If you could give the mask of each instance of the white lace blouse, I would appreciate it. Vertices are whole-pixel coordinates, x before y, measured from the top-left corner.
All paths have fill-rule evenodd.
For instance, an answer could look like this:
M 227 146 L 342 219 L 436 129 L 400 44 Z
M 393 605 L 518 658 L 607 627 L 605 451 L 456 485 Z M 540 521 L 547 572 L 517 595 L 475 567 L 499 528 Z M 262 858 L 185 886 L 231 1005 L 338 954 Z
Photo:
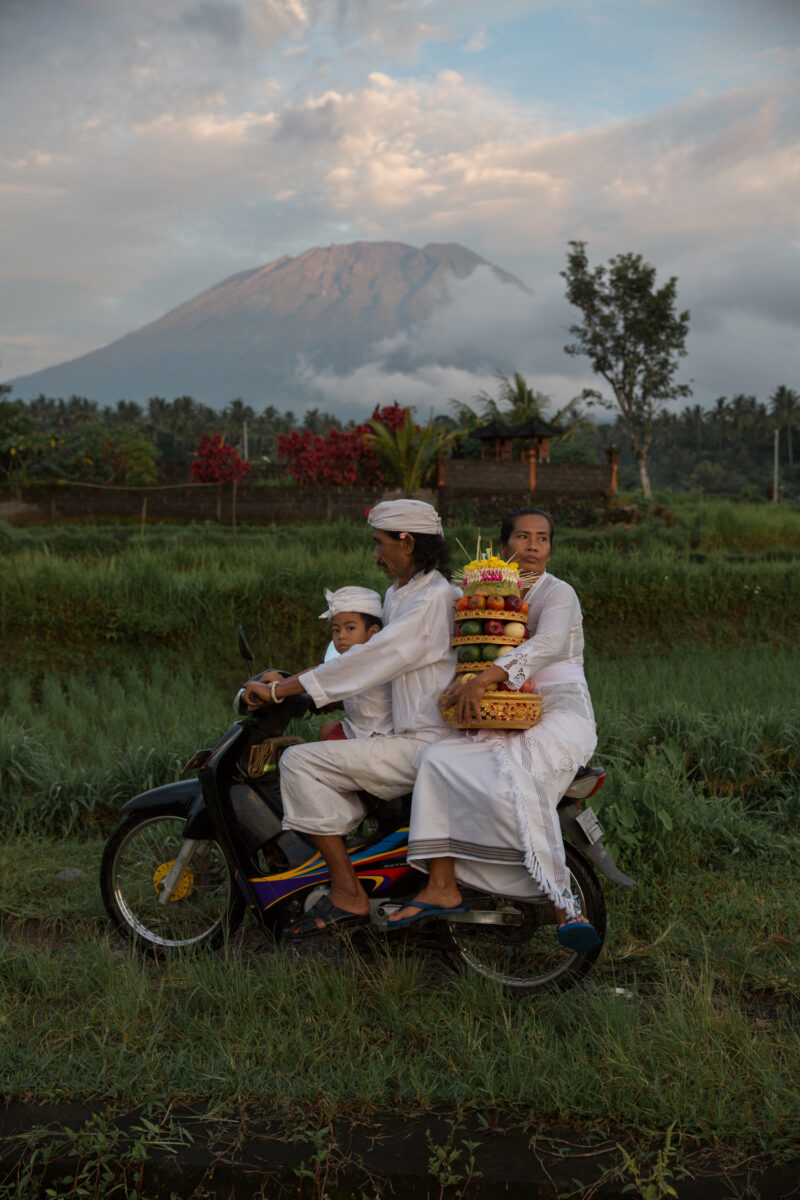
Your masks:
M 496 659 L 495 663 L 507 672 L 509 686 L 517 691 L 527 679 L 532 679 L 543 700 L 543 710 L 566 710 L 593 720 L 593 715 L 583 668 L 584 643 L 581 610 L 577 595 L 569 584 L 545 572 L 528 591 L 525 598 L 529 605 L 528 630 L 531 636 L 519 646 Z

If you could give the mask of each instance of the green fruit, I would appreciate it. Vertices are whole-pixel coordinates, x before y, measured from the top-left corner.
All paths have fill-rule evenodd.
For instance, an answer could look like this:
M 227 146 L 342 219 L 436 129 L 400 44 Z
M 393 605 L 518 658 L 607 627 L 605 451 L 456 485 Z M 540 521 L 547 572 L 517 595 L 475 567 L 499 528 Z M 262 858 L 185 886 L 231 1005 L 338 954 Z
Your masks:
M 473 663 L 481 660 L 481 651 L 484 648 L 477 644 L 471 645 L 464 645 L 457 648 L 457 661 L 464 663 Z
M 470 620 L 459 623 L 459 636 L 479 636 L 482 632 L 482 622 L 475 620 Z
M 481 646 L 483 661 L 490 662 L 494 662 L 497 657 L 504 653 L 507 647 L 501 645 L 489 644 Z

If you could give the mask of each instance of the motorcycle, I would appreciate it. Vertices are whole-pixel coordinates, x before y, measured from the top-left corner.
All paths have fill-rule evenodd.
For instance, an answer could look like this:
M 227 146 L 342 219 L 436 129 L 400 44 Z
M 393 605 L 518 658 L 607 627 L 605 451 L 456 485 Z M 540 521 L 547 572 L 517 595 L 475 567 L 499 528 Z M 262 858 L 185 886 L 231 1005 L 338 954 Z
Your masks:
M 213 748 L 198 750 L 183 769 L 196 775 L 143 792 L 123 804 L 123 817 L 108 839 L 101 862 L 100 879 L 103 904 L 114 926 L 146 953 L 157 956 L 200 946 L 217 947 L 230 939 L 248 909 L 271 941 L 321 897 L 330 881 L 325 862 L 306 835 L 283 829 L 278 760 L 285 746 L 301 740 L 285 736 L 289 722 L 315 708 L 309 696 L 298 696 L 236 720 Z M 545 897 L 522 899 L 463 888 L 470 911 L 421 921 L 407 928 L 394 929 L 387 918 L 423 885 L 424 876 L 406 861 L 411 795 L 383 802 L 361 792 L 366 814 L 361 826 L 347 838 L 348 854 L 370 900 L 371 920 L 367 929 L 444 955 L 515 994 L 572 985 L 590 970 L 603 945 L 580 955 L 561 946 L 555 936 L 555 914 Z M 606 929 L 606 906 L 596 871 L 622 887 L 635 887 L 635 881 L 619 869 L 603 844 L 603 829 L 588 801 L 606 780 L 603 769 L 587 766 L 579 771 L 558 805 L 568 867 L 581 910 L 603 939 Z M 253 653 L 242 627 L 238 630 L 239 649 L 253 677 Z

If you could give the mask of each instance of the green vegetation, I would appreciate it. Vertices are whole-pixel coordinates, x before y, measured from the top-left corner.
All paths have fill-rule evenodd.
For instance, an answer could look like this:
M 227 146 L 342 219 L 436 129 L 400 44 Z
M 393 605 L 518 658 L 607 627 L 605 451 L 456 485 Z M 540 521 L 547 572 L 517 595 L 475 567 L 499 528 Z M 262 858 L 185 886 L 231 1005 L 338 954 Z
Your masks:
M 800 1152 L 800 1043 L 796 1004 L 800 951 L 800 835 L 800 655 L 794 630 L 800 542 L 798 513 L 733 505 L 675 507 L 673 526 L 657 520 L 589 538 L 582 530 L 558 538 L 554 569 L 579 587 L 592 646 L 587 665 L 601 735 L 597 758 L 609 774 L 595 804 L 622 865 L 640 881 L 634 893 L 606 886 L 611 932 L 587 989 L 517 1004 L 434 960 L 367 937 L 304 955 L 268 948 L 251 923 L 225 952 L 154 965 L 125 954 L 108 934 L 96 879 L 103 838 L 127 795 L 179 776 L 182 761 L 231 721 L 230 696 L 242 673 L 233 630 L 243 618 L 262 659 L 296 667 L 316 660 L 327 635 L 319 619 L 322 586 L 379 581 L 361 531 L 348 526 L 244 532 L 235 543 L 220 530 L 160 530 L 120 540 L 114 529 L 1 530 L 4 665 L 0 674 L 0 780 L 6 838 L 0 854 L 0 1085 L 6 1100 L 107 1102 L 119 1114 L 143 1104 L 164 1113 L 170 1104 L 262 1106 L 290 1122 L 337 1113 L 475 1111 L 504 1124 L 565 1125 L 622 1143 L 619 1169 L 644 1180 L 661 1145 L 677 1171 L 713 1153 L 733 1166 L 759 1154 L 779 1163 Z M 298 731 L 312 737 L 316 717 Z
M 607 266 L 590 270 L 584 242 L 571 241 L 566 271 L 561 272 L 567 283 L 567 299 L 580 310 L 583 321 L 569 327 L 575 341 L 565 347 L 566 354 L 588 356 L 594 371 L 606 382 L 613 396 L 612 402 L 593 389 L 584 389 L 583 397 L 619 410 L 637 466 L 641 491 L 646 498 L 652 495 L 648 464 L 656 414 L 671 400 L 692 394 L 690 386 L 673 381 L 681 358 L 686 356 L 685 342 L 689 326 L 689 311 L 675 313 L 677 278 L 655 290 L 655 268 L 644 262 L 640 254 L 626 253 L 613 257 Z
M 0 632 L 8 661 L 36 668 L 137 663 L 143 650 L 202 668 L 230 683 L 235 660 L 222 657 L 238 622 L 246 624 L 263 662 L 282 662 L 294 670 L 317 660 L 327 636 L 319 618 L 322 589 L 355 582 L 381 588 L 385 581 L 373 562 L 366 533 L 350 523 L 243 530 L 235 541 L 225 530 L 204 527 L 158 528 L 140 536 L 126 529 L 97 527 L 18 530 L 0 524 Z M 676 505 L 669 517 L 651 514 L 634 529 L 570 530 L 558 533 L 556 568 L 581 594 L 590 645 L 608 652 L 700 640 L 728 646 L 762 638 L 772 644 L 794 644 L 796 597 L 800 592 L 800 512 L 787 508 L 741 505 L 731 502 Z M 474 530 L 456 526 L 447 532 L 458 555 L 456 538 L 469 542 Z
M 278 438 L 295 433 L 325 437 L 343 424 L 333 415 L 312 407 L 302 417 L 267 406 L 260 413 L 238 399 L 219 412 L 184 395 L 171 401 L 154 396 L 145 408 L 127 401 L 104 409 L 77 395 L 66 401 L 42 396 L 28 403 L 7 398 L 0 387 L 0 485 L 60 480 L 143 483 L 157 470 L 163 483 L 187 482 L 194 452 L 201 437 L 219 434 L 253 464 L 248 484 L 292 485 L 278 454 Z M 647 464 L 653 487 L 763 498 L 773 479 L 774 430 L 779 429 L 780 484 L 783 497 L 797 499 L 800 489 L 800 458 L 795 451 L 800 432 L 800 394 L 784 382 L 765 400 L 752 395 L 720 396 L 708 410 L 694 404 L 676 413 L 662 408 L 652 416 Z M 483 391 L 468 402 L 451 400 L 451 414 L 434 417 L 435 429 L 454 439 L 455 453 L 461 458 L 480 458 L 481 444 L 473 435 L 476 423 L 495 417 L 514 426 L 536 415 L 557 425 L 563 432 L 551 445 L 552 461 L 595 464 L 605 461 L 604 449 L 615 442 L 621 448 L 620 481 L 623 489 L 640 487 L 640 474 L 631 448 L 630 425 L 621 411 L 612 422 L 598 423 L 577 399 L 555 412 L 551 399 L 517 373 L 498 376 L 497 399 Z M 335 466 L 336 453 L 329 457 L 327 472 Z M 350 437 L 357 425 L 351 423 L 343 437 Z

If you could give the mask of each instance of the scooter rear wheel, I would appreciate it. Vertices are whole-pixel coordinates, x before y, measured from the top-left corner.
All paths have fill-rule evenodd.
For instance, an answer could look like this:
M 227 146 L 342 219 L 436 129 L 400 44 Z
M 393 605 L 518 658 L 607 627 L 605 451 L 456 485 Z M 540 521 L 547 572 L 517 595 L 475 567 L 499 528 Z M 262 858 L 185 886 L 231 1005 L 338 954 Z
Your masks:
M 106 911 L 118 930 L 144 952 L 155 955 L 201 946 L 216 947 L 225 941 L 241 922 L 245 905 L 219 845 L 212 840 L 199 843 L 170 901 L 165 906 L 158 903 L 158 883 L 163 879 L 183 844 L 185 819 L 183 813 L 139 813 L 128 814 L 111 834 L 101 861 L 101 893 Z
M 544 903 L 527 903 L 496 897 L 477 895 L 469 898 L 471 907 L 502 908 L 507 904 L 522 913 L 522 923 L 514 925 L 486 925 L 448 922 L 451 948 L 457 955 L 462 968 L 474 971 L 513 994 L 573 986 L 591 968 L 603 945 L 580 956 L 558 944 L 552 908 Z M 571 874 L 572 892 L 579 897 L 581 912 L 594 926 L 601 938 L 605 935 L 606 923 L 605 901 L 594 871 L 576 849 L 567 842 L 565 846 L 567 866 Z

